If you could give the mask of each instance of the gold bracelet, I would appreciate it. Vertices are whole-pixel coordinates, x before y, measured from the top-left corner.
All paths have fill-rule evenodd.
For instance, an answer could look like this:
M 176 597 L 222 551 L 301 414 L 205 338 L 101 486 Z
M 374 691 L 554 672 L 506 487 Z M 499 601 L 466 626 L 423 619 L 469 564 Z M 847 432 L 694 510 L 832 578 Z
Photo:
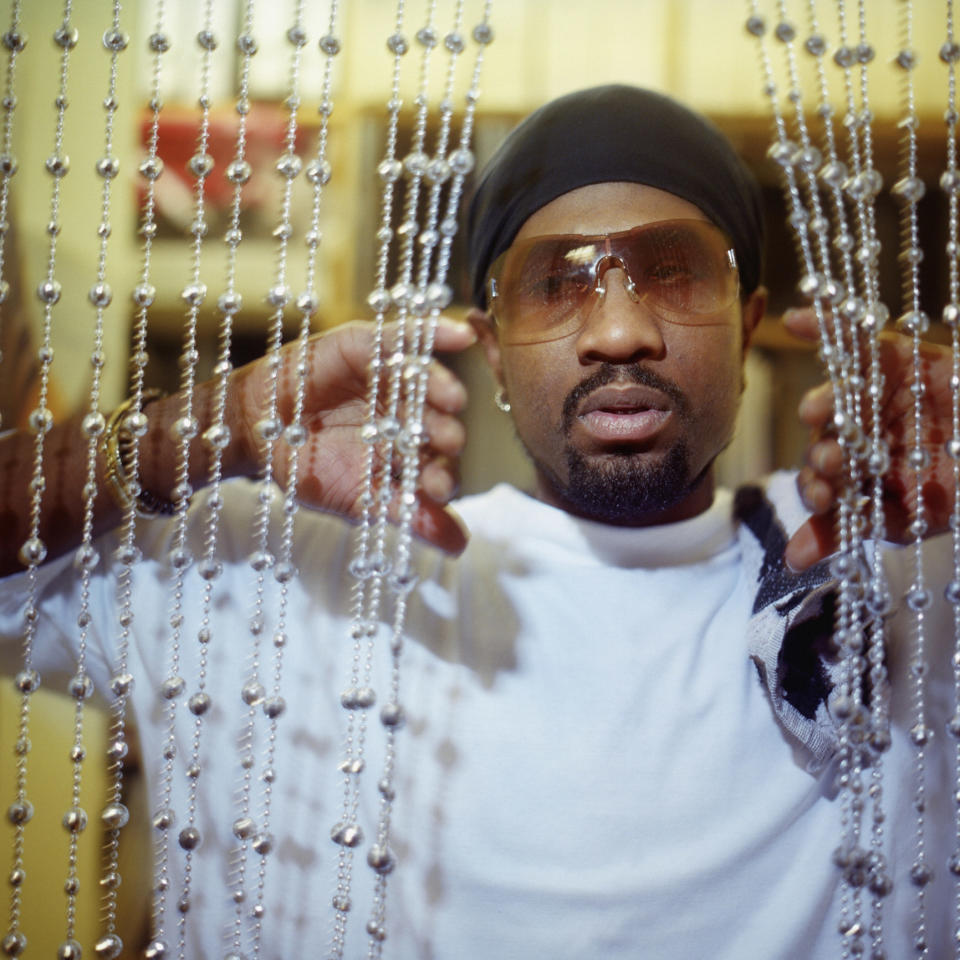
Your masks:
M 101 450 L 104 461 L 104 478 L 107 488 L 118 507 L 125 512 L 133 505 L 139 517 L 169 516 L 175 514 L 175 505 L 168 499 L 162 498 L 142 488 L 137 480 L 132 477 L 134 437 L 127 419 L 136 399 L 132 396 L 114 410 L 109 419 L 101 443 Z M 149 389 L 141 393 L 141 412 L 151 402 L 164 396 L 164 392 L 158 389 Z

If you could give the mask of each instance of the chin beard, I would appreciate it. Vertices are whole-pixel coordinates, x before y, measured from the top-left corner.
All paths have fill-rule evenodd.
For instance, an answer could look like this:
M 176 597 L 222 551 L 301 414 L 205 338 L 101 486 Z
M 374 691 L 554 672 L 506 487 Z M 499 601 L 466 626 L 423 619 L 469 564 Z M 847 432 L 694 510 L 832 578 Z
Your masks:
M 643 462 L 642 454 L 609 455 L 604 457 L 587 457 L 572 448 L 567 451 L 568 478 L 566 484 L 555 483 L 555 489 L 577 514 L 600 522 L 626 524 L 641 522 L 646 518 L 669 509 L 681 501 L 695 484 L 698 478 L 691 479 L 688 452 L 685 444 L 680 443 L 670 448 L 663 460 L 656 463 Z

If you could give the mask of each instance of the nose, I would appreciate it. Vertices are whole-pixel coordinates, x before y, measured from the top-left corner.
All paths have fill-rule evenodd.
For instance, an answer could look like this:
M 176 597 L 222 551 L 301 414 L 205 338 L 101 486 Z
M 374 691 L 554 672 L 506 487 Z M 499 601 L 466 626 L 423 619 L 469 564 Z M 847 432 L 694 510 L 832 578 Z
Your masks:
M 611 267 L 601 275 L 598 292 L 585 307 L 588 313 L 577 338 L 578 355 L 582 363 L 594 362 L 631 363 L 643 357 L 656 359 L 662 357 L 665 351 L 665 344 L 659 324 L 642 299 L 638 298 L 627 273 L 620 267 Z

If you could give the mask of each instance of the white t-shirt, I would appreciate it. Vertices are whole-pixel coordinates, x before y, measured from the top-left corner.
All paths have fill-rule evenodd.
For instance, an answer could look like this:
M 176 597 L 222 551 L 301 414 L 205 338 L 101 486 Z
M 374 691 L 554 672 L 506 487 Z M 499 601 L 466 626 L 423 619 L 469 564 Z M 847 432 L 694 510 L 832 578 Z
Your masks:
M 457 562 L 425 549 L 417 557 L 424 580 L 409 604 L 400 696 L 409 720 L 399 738 L 393 842 L 400 864 L 389 879 L 387 957 L 474 960 L 712 957 L 716 960 L 826 960 L 839 956 L 836 870 L 829 857 L 842 835 L 831 767 L 812 775 L 803 751 L 778 723 L 744 642 L 758 587 L 745 565 L 729 492 L 720 492 L 710 510 L 682 523 L 637 530 L 585 522 L 503 486 L 458 504 L 472 532 L 470 547 Z M 351 530 L 333 518 L 302 512 L 296 539 L 300 575 L 289 587 L 288 640 L 282 652 L 283 696 L 269 826 L 276 843 L 267 863 L 261 957 L 322 956 L 328 944 L 337 849 L 328 836 L 342 809 L 340 691 L 346 687 L 354 645 L 348 637 Z M 228 951 L 234 909 L 226 882 L 236 842 L 230 834 L 241 771 L 236 743 L 246 712 L 238 692 L 249 675 L 254 574 L 244 560 L 250 550 L 253 486 L 228 483 L 221 535 L 225 572 L 216 583 L 207 688 L 215 704 L 204 720 L 198 821 L 204 841 L 195 856 L 187 956 L 214 960 Z M 152 792 L 165 731 L 157 689 L 168 672 L 169 599 L 166 553 L 170 526 L 150 524 L 138 573 L 131 671 L 140 677 L 132 697 Z M 885 760 L 887 829 L 897 843 L 895 891 L 884 903 L 888 956 L 911 957 L 914 890 L 909 881 L 913 832 L 911 750 L 901 727 Z M 947 678 L 931 687 L 930 706 L 938 736 L 928 764 L 932 855 L 938 876 L 927 897 L 931 957 L 946 957 L 949 938 L 950 775 L 942 723 L 949 711 Z M 73 670 L 78 585 L 72 568 L 63 561 L 47 566 L 36 657 L 41 670 Z M 93 582 L 90 669 L 98 689 L 107 690 L 115 633 L 114 580 L 106 574 Z M 360 820 L 369 839 L 375 832 L 383 736 L 374 711 L 369 728 Z M 194 691 L 202 581 L 190 570 L 184 602 L 183 701 Z M 373 878 L 362 851 L 357 855 L 347 957 L 366 955 L 366 922 Z M 180 704 L 173 806 L 183 824 L 194 717 Z M 20 632 L 23 577 L 0 583 L 0 633 L 16 641 Z M 260 643 L 261 676 L 268 690 L 273 682 L 276 585 L 271 582 L 267 624 Z M 382 627 L 374 670 L 380 698 L 389 685 L 388 628 Z M 174 838 L 168 925 L 174 928 L 181 854 Z M 263 826 L 263 783 L 254 776 L 250 814 Z M 254 901 L 258 857 L 250 855 L 244 917 Z M 267 722 L 258 717 L 255 773 L 260 773 Z M 190 527 L 199 554 L 204 525 L 199 514 Z

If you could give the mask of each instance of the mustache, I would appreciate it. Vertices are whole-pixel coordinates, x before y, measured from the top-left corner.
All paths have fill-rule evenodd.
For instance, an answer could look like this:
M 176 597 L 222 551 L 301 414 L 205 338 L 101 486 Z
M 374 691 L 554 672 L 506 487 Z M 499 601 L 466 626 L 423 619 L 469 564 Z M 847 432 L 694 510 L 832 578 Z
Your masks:
M 604 363 L 601 367 L 575 387 L 565 399 L 562 412 L 564 428 L 569 430 L 576 416 L 576 411 L 583 399 L 596 390 L 607 385 L 617 383 L 634 383 L 658 390 L 669 397 L 681 418 L 688 418 L 690 405 L 685 395 L 678 385 L 645 367 L 637 365 L 625 366 Z

